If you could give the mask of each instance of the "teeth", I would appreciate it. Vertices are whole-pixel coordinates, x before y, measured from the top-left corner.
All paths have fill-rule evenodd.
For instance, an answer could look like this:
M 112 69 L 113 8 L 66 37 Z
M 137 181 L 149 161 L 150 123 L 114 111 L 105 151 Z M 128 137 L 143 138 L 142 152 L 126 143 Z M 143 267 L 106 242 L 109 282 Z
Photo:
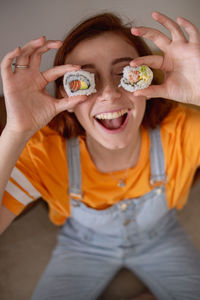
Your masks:
M 123 109 L 123 110 L 116 112 L 102 113 L 95 116 L 97 119 L 114 119 L 119 117 L 127 113 L 128 111 L 128 109 Z

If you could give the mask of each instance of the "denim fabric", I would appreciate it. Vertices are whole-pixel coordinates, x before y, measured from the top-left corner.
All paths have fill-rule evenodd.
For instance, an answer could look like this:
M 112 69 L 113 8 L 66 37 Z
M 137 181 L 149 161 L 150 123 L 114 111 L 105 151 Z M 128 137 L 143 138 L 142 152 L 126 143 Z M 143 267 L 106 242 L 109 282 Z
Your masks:
M 86 300 L 95 300 L 114 276 L 123 266 L 133 271 L 145 284 L 152 292 L 158 300 L 200 300 L 200 255 L 178 222 L 175 210 L 167 210 L 165 184 L 166 180 L 164 158 L 159 127 L 157 129 L 150 131 L 151 148 L 150 152 L 151 166 L 151 176 L 150 180 L 151 184 L 160 183 L 148 193 L 139 198 L 133 199 L 126 199 L 117 203 L 106 210 L 96 210 L 86 206 L 82 201 L 71 198 L 71 217 L 67 219 L 58 236 L 58 242 L 51 259 L 33 295 L 32 300 Z M 73 151 L 68 150 L 68 160 L 75 161 L 76 167 L 73 163 L 69 163 L 70 191 L 81 194 L 81 178 L 80 173 L 76 175 L 76 171 L 80 172 L 80 157 L 77 153 L 79 148 L 77 141 L 73 141 Z M 69 148 L 71 143 L 67 143 Z

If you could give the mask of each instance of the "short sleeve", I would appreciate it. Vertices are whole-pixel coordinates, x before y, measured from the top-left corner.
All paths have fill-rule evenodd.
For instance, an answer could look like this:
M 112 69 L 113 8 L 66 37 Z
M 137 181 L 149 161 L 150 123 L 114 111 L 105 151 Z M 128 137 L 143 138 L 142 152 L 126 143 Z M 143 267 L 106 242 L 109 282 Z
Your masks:
M 180 105 L 170 113 L 163 122 L 162 133 L 162 140 L 164 148 L 166 168 L 168 180 L 167 187 L 167 197 L 169 208 L 177 207 L 176 208 L 181 210 L 186 203 L 188 198 L 189 192 L 191 188 L 195 172 L 200 165 L 200 132 L 199 128 L 200 118 L 200 111 L 183 105 Z
M 40 183 L 40 179 L 31 160 L 30 148 L 28 144 L 23 151 L 12 172 L 4 193 L 2 203 L 3 205 L 16 215 L 19 215 L 24 209 L 28 205 L 32 202 L 41 197 L 41 193 L 38 191 L 37 187 Z

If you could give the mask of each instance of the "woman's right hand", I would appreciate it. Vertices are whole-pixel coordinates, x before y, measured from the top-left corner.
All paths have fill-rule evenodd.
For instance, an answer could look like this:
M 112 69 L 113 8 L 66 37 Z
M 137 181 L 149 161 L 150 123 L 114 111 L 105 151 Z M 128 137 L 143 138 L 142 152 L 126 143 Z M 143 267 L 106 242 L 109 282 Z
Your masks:
M 55 99 L 47 92 L 46 88 L 47 84 L 62 76 L 69 71 L 74 71 L 80 69 L 80 66 L 67 65 L 57 66 L 43 72 L 40 72 L 40 66 L 42 55 L 51 49 L 55 49 L 61 47 L 62 43 L 61 41 L 46 41 L 45 37 L 41 37 L 41 38 L 31 41 L 22 48 L 17 48 L 13 51 L 8 53 L 3 59 L 1 63 L 1 70 L 7 114 L 7 120 L 6 129 L 12 132 L 25 135 L 29 138 L 39 129 L 49 123 L 52 118 L 60 112 L 73 109 L 77 104 L 83 101 L 88 97 L 84 96 L 77 96 L 72 98 L 67 96 L 61 99 Z M 16 57 L 16 64 L 28 66 L 26 69 L 15 68 L 14 73 L 11 68 L 12 62 Z

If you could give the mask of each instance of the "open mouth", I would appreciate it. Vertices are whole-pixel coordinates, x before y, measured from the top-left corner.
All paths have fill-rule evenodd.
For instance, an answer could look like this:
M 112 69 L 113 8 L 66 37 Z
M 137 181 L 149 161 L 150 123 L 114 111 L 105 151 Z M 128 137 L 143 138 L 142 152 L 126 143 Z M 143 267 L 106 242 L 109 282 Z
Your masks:
M 98 123 L 106 129 L 108 130 L 115 131 L 124 128 L 127 122 L 129 109 L 122 109 L 122 110 L 111 112 L 101 113 L 96 115 L 95 118 Z

